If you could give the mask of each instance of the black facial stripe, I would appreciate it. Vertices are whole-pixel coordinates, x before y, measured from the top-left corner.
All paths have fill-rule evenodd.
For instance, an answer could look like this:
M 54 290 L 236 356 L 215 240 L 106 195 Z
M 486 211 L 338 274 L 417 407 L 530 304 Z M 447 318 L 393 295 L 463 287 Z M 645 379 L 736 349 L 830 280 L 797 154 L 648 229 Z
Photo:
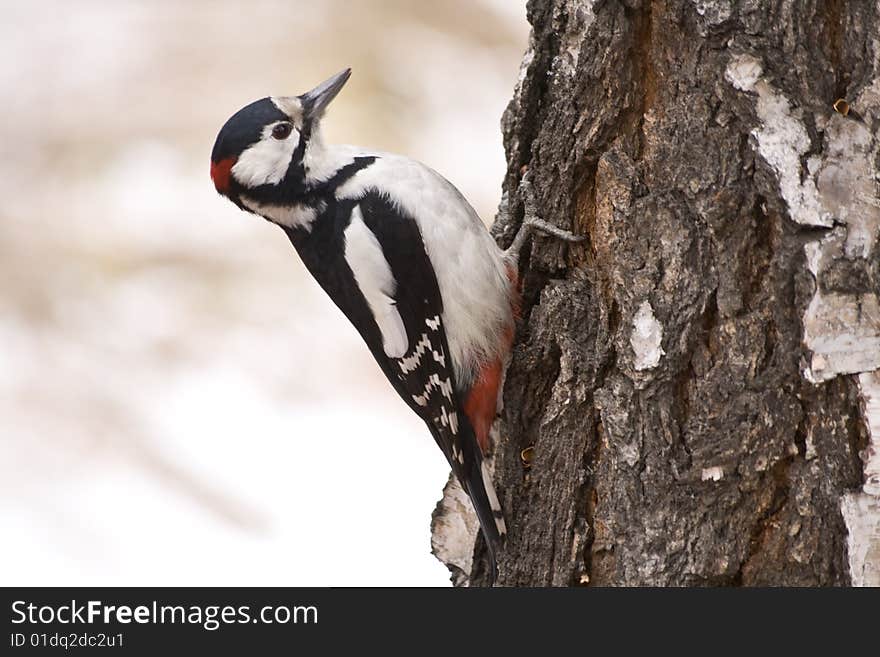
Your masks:
M 363 156 L 354 158 L 353 162 L 341 168 L 329 179 L 314 185 L 306 186 L 302 162 L 306 141 L 302 138 L 292 157 L 291 163 L 285 178 L 281 184 L 275 185 L 268 184 L 246 189 L 234 182 L 233 186 L 235 190 L 262 204 L 277 205 L 303 204 L 315 206 L 320 202 L 334 197 L 336 189 L 350 179 L 359 171 L 368 167 L 376 161 L 376 156 Z
M 305 152 L 312 134 L 313 122 L 311 119 L 305 118 L 299 131 L 299 141 L 297 147 L 292 155 L 290 163 L 285 178 L 287 180 L 304 180 L 306 173 L 303 164 L 303 160 Z
M 309 118 L 307 112 L 303 111 L 303 124 L 300 129 L 302 136 L 303 140 L 307 143 L 311 136 L 313 127 L 313 119 Z
M 303 160 L 308 140 L 308 136 L 303 131 L 299 131 L 299 136 L 298 143 L 292 154 L 291 158 L 285 178 L 286 181 L 303 180 L 305 175 L 303 164 Z

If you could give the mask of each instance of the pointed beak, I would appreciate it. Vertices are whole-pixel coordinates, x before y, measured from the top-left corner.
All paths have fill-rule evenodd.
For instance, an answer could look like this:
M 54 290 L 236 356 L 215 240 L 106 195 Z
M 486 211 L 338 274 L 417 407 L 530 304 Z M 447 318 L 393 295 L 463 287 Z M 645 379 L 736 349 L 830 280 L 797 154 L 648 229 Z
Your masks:
M 351 68 L 346 69 L 326 80 L 310 91 L 300 96 L 304 112 L 310 118 L 316 118 L 321 116 L 328 105 L 336 96 L 348 80 L 351 74 Z

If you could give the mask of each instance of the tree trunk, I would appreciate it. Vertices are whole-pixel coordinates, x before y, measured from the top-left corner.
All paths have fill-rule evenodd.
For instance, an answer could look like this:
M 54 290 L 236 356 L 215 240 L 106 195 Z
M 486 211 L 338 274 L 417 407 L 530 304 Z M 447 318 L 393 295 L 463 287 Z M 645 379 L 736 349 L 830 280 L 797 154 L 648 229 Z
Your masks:
M 517 89 L 502 121 L 509 168 L 503 187 L 511 200 L 527 167 L 543 219 L 589 237 L 577 247 L 538 235 L 522 261 L 522 319 L 506 381 L 494 452 L 496 481 L 510 532 L 499 561 L 499 585 L 880 585 L 880 375 L 880 250 L 876 244 L 880 217 L 877 169 L 880 151 L 880 1 L 836 0 L 534 0 L 527 5 L 533 31 Z M 482 541 L 471 564 L 475 523 L 449 485 L 435 515 L 434 551 L 451 567 L 456 583 L 488 584 Z M 524 212 L 518 200 L 492 230 L 507 245 Z

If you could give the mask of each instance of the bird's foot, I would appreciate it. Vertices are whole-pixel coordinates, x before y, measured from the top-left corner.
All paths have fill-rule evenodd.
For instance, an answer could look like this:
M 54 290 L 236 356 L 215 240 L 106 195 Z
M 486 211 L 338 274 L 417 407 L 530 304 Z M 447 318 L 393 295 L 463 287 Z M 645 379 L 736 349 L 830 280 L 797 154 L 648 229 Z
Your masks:
M 517 260 L 525 242 L 531 233 L 535 230 L 570 243 L 578 243 L 585 240 L 587 236 L 579 236 L 570 231 L 560 228 L 541 219 L 538 213 L 534 190 L 530 180 L 530 172 L 527 171 L 520 183 L 518 191 L 524 206 L 524 215 L 523 220 L 512 243 L 506 252 L 510 259 Z
M 586 236 L 575 235 L 573 232 L 560 228 L 537 217 L 532 217 L 524 220 L 523 224 L 527 226 L 530 230 L 538 230 L 543 233 L 571 243 L 578 243 L 586 240 Z

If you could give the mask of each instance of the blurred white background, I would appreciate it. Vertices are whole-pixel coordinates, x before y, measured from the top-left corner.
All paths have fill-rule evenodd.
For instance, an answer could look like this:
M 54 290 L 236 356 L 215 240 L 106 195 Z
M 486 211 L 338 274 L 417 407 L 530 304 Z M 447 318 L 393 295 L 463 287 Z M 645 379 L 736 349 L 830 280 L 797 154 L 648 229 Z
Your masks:
M 0 27 L 0 424 L 0 583 L 12 585 L 445 585 L 448 573 L 430 554 L 429 521 L 449 469 L 425 428 L 394 394 L 353 329 L 309 277 L 280 229 L 238 210 L 215 194 L 208 175 L 210 149 L 222 123 L 242 105 L 265 95 L 301 93 L 347 65 L 355 72 L 325 120 L 326 139 L 404 153 L 430 164 L 461 188 L 487 222 L 494 216 L 505 166 L 498 121 L 514 85 L 528 33 L 524 9 L 516 0 L 191 2 L 107 1 L 3 3 Z

